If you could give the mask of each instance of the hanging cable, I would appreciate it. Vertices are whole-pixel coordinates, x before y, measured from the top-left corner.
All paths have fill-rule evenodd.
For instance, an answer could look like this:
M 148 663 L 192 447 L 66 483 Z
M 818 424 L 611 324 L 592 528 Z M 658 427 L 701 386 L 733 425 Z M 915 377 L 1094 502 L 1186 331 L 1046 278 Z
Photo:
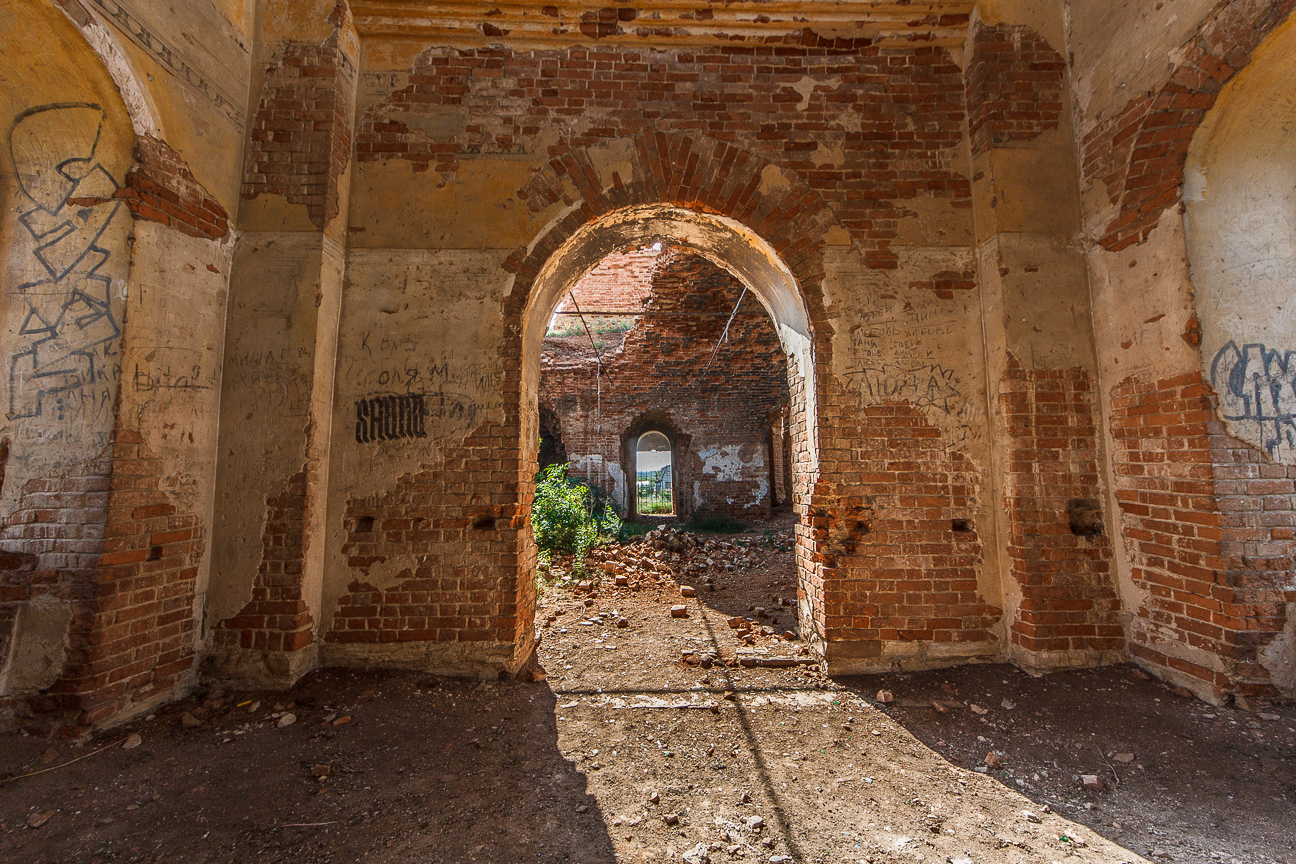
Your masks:
M 575 297 L 574 292 L 569 292 L 569 296 L 575 310 L 581 321 L 596 356 L 596 434 L 601 434 L 601 353 L 598 346 L 593 338 L 592 333 Z
M 727 322 L 707 365 L 702 374 L 701 379 L 705 379 L 706 375 L 710 368 L 721 346 L 724 342 L 729 331 L 730 327 L 747 292 L 747 287 L 744 286 L 739 298 Z

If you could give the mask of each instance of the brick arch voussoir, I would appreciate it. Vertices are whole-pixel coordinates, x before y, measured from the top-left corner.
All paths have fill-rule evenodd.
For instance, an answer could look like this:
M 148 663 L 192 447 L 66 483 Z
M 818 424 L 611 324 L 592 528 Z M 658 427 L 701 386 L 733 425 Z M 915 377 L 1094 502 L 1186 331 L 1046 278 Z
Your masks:
M 575 148 L 553 158 L 517 193 L 533 214 L 559 202 L 570 210 L 529 248 L 519 247 L 506 259 L 505 268 L 516 277 L 505 310 L 506 331 L 520 343 L 522 315 L 536 279 L 549 258 L 585 225 L 619 210 L 637 206 L 667 204 L 736 220 L 769 242 L 794 275 L 816 333 L 816 348 L 827 350 L 826 338 L 821 347 L 819 334 L 826 319 L 822 292 L 825 234 L 837 221 L 834 212 L 818 193 L 787 169 L 775 168 L 785 184 L 769 186 L 764 182 L 765 170 L 775 164 L 746 150 L 718 141 L 675 133 L 654 132 L 634 137 L 630 178 L 613 171 L 610 184 L 604 186 L 589 149 Z
M 1159 90 L 1134 98 L 1122 113 L 1110 119 L 1086 138 L 1086 180 L 1105 179 L 1119 212 L 1100 234 L 1099 243 L 1113 253 L 1147 240 L 1164 211 L 1181 204 L 1184 173 L 1188 151 L 1196 131 L 1228 82 L 1251 61 L 1254 52 L 1268 35 L 1296 9 L 1296 0 L 1229 0 L 1200 29 L 1166 83 Z M 1096 168 L 1103 161 L 1093 154 L 1105 149 L 1124 150 L 1114 171 L 1104 172 Z

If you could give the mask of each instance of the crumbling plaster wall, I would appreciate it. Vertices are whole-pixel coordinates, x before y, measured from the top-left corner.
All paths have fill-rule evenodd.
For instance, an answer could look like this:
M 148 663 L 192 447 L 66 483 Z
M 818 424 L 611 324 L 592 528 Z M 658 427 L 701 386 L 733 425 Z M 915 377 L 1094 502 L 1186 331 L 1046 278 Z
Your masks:
M 517 669 L 532 650 L 532 549 L 528 522 L 540 334 L 561 288 L 609 252 L 673 235 L 760 289 L 790 359 L 801 616 L 836 672 L 1006 657 L 1036 669 L 1108 661 L 1123 652 L 1209 698 L 1290 690 L 1291 463 L 1283 409 L 1290 387 L 1287 255 L 1293 169 L 1280 150 L 1293 0 L 1178 0 L 1159 9 L 1032 0 L 981 0 L 974 11 L 862 29 L 788 20 L 745 21 L 746 10 L 715 5 L 713 19 L 673 10 L 575 25 L 567 6 L 539 27 L 525 10 L 457 32 L 429 19 L 404 31 L 336 0 L 239 0 L 167 5 L 144 0 L 7 0 L 6 56 L 23 58 L 0 93 L 14 122 L 0 180 L 9 208 L 0 225 L 9 285 L 47 278 L 88 309 L 80 327 L 30 326 L 35 293 L 7 290 L 0 309 L 11 368 L 42 374 L 0 376 L 6 423 L 0 699 L 20 695 L 88 722 L 133 714 L 187 686 L 207 646 L 216 672 L 254 683 L 285 684 L 319 662 L 399 664 L 488 675 Z M 1264 345 L 1275 417 L 1257 417 L 1245 398 L 1249 372 L 1219 376 L 1229 346 Z M 74 231 L 38 255 L 44 217 L 69 219 Z M 40 263 L 80 243 L 69 270 Z M 557 282 L 549 265 L 579 247 Z M 61 154 L 86 158 L 60 179 Z M 614 225 L 585 246 L 582 230 Z
M 12 124 L 5 150 L 5 188 L 14 198 L 3 233 L 11 291 L 7 293 L 6 436 L 10 443 L 3 502 L 8 550 L 19 557 L 5 562 L 4 602 L 20 625 L 4 634 L 5 693 L 74 721 L 90 722 L 137 713 L 187 687 L 194 678 L 206 581 L 225 287 L 231 245 L 228 214 L 235 200 L 228 166 L 242 133 L 242 108 L 222 89 L 246 80 L 248 21 L 239 3 L 175 11 L 134 4 L 26 1 L 4 4 L 10 68 L 3 94 Z M 210 33 L 200 48 L 182 35 L 185 31 Z M 29 625 L 39 648 L 23 635 Z
M 86 492 L 107 492 L 107 470 L 101 456 L 110 450 L 115 414 L 121 327 L 129 265 L 130 212 L 112 197 L 130 167 L 133 138 L 128 113 L 89 47 L 59 12 L 10 4 L 0 7 L 4 56 L 17 58 L 30 51 L 29 38 L 48 47 L 36 62 L 16 65 L 1 94 L 8 135 L 0 152 L 5 200 L 2 234 L 5 252 L 3 308 L 5 360 L 0 389 L 5 415 L 2 433 L 7 445 L 3 498 L 5 562 L 0 610 L 0 698 L 40 691 L 57 682 L 67 664 L 75 602 L 86 588 L 103 535 L 103 517 L 61 526 L 55 512 L 84 510 Z M 73 230 L 62 242 L 42 251 L 60 223 L 65 209 L 74 214 Z M 63 319 L 63 306 L 79 295 L 86 299 L 74 305 L 70 317 L 87 317 L 83 328 Z M 86 160 L 75 166 L 71 178 L 58 170 L 67 159 Z M 79 207 L 67 202 L 83 195 L 101 203 Z
M 1223 512 L 1225 533 L 1221 554 L 1237 585 L 1255 596 L 1256 655 L 1246 660 L 1261 667 L 1244 676 L 1260 684 L 1266 677 L 1284 696 L 1295 697 L 1296 652 L 1290 636 L 1292 603 L 1296 598 L 1296 396 L 1296 188 L 1296 156 L 1290 143 L 1296 127 L 1296 20 L 1289 18 L 1260 45 L 1249 64 L 1228 84 L 1194 136 L 1188 155 L 1184 186 L 1186 242 L 1196 310 L 1201 323 L 1201 368 L 1216 397 L 1216 415 L 1233 441 L 1216 450 L 1215 489 Z
M 989 445 L 967 157 L 963 128 L 962 71 L 943 47 L 792 49 L 803 77 L 784 81 L 769 68 L 791 62 L 763 47 L 701 52 L 617 47 L 455 49 L 373 37 L 364 41 L 351 244 L 379 249 L 409 245 L 517 248 L 508 267 L 526 277 L 531 255 L 542 263 L 551 250 L 543 226 L 584 222 L 576 207 L 583 198 L 599 214 L 623 204 L 697 201 L 725 212 L 727 167 L 741 164 L 742 185 L 729 186 L 750 214 L 760 203 L 823 195 L 833 202 L 810 220 L 790 208 L 778 217 L 747 216 L 775 233 L 812 230 L 805 249 L 788 247 L 828 311 L 814 312 L 819 383 L 811 396 L 817 424 L 831 416 L 829 432 L 819 425 L 811 447 L 832 447 L 831 482 L 799 493 L 823 525 L 804 524 L 803 544 L 831 542 L 829 522 L 856 523 L 843 510 L 858 507 L 889 471 L 868 477 L 850 467 L 859 446 L 837 437 L 836 424 L 849 421 L 861 405 L 923 401 L 924 432 L 950 451 L 981 462 L 971 475 L 987 474 Z M 953 585 L 929 586 L 930 600 L 912 603 L 888 641 L 932 641 L 961 627 L 940 614 L 940 604 L 997 593 L 994 573 L 976 553 Z M 850 630 L 866 631 L 864 655 L 833 657 L 834 662 L 945 662 L 969 652 L 955 649 L 940 657 L 881 656 L 882 628 L 869 622 L 879 611 L 868 602 L 864 553 L 855 557 L 858 610 L 825 618 L 822 595 L 805 605 L 833 641 L 848 640 Z M 806 129 L 765 140 L 739 125 L 731 156 L 705 136 L 691 138 L 689 117 L 698 109 L 770 124 L 805 111 Z M 876 107 L 890 99 L 928 111 L 917 158 L 926 175 L 890 162 L 883 142 L 911 127 Z M 974 492 L 952 496 L 932 525 L 932 540 L 944 539 L 955 517 L 989 524 L 995 501 Z M 905 90 L 907 75 L 931 72 L 952 86 Z M 840 544 L 834 555 L 806 551 L 806 567 L 819 567 L 856 554 Z M 871 356 L 861 344 L 864 326 L 894 327 L 899 338 L 878 329 Z M 701 85 L 716 96 L 714 109 L 695 106 Z M 862 82 L 877 99 L 853 107 Z M 886 194 L 851 195 L 869 185 L 885 185 Z M 669 138 L 642 137 L 647 123 Z M 995 654 L 994 638 L 978 637 Z
M 290 683 L 316 663 L 323 583 L 334 378 L 346 252 L 345 214 L 349 206 L 351 141 L 359 44 L 347 4 L 334 1 L 260 0 L 255 4 L 256 32 L 248 91 L 248 120 L 238 167 L 240 244 L 231 272 L 216 511 L 222 534 L 214 556 L 213 598 L 207 621 L 212 640 L 212 669 L 232 679 L 269 686 Z
M 1071 529 L 1069 514 L 1079 505 L 1101 510 L 1100 449 L 1095 381 L 1097 365 L 1090 315 L 1090 286 L 1079 236 L 1082 227 L 1072 115 L 1067 97 L 1070 79 L 1066 21 L 1061 3 L 1004 1 L 979 3 L 965 49 L 977 268 L 985 343 L 987 394 L 992 456 L 986 475 L 987 497 L 999 505 L 991 511 L 999 556 L 1008 656 L 1025 666 L 1042 669 L 1110 662 L 1122 657 L 1124 645 L 1110 569 L 1112 546 L 1104 529 L 1082 536 Z
M 1266 207 L 1240 205 L 1257 187 L 1237 171 L 1273 170 L 1235 153 L 1215 162 L 1217 184 L 1198 168 L 1215 137 L 1229 89 L 1261 104 L 1267 99 L 1245 82 L 1252 64 L 1283 36 L 1272 32 L 1291 14 L 1292 2 L 1178 3 L 1173 13 L 1134 9 L 1119 17 L 1081 3 L 1070 6 L 1070 36 L 1074 57 L 1072 97 L 1076 108 L 1094 322 L 1098 347 L 1111 512 L 1119 514 L 1116 563 L 1132 656 L 1152 670 L 1214 701 L 1271 688 L 1256 651 L 1283 628 L 1283 597 L 1271 566 L 1292 560 L 1285 513 L 1291 509 L 1290 474 L 1272 461 L 1223 416 L 1223 396 L 1210 373 L 1216 357 L 1232 337 L 1280 316 L 1272 294 L 1221 288 L 1220 262 L 1207 256 L 1221 247 L 1203 234 L 1223 210 L 1213 201 L 1194 217 L 1194 209 L 1214 197 L 1241 219 L 1263 218 Z M 1266 268 L 1252 255 L 1231 277 Z M 1268 573 L 1258 573 L 1250 560 L 1259 549 Z M 1267 98 L 1282 113 L 1281 86 Z M 1247 123 L 1245 107 L 1231 121 Z M 1271 511 L 1277 519 L 1255 518 Z

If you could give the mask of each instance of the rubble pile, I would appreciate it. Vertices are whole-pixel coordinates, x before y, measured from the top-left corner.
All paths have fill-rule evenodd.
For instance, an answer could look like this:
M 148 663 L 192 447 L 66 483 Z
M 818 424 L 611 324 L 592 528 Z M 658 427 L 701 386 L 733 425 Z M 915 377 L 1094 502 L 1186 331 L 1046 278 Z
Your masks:
M 542 629 L 555 628 L 560 635 L 579 633 L 581 627 L 606 640 L 613 637 L 612 624 L 621 631 L 631 627 L 630 619 L 657 620 L 657 616 L 687 620 L 719 610 L 728 628 L 718 628 L 696 644 L 683 645 L 677 656 L 677 663 L 709 669 L 714 665 L 778 668 L 818 664 L 818 660 L 802 642 L 796 628 L 796 596 L 763 595 L 759 588 L 743 587 L 747 571 L 762 571 L 772 564 L 785 567 L 788 542 L 786 535 L 724 539 L 689 533 L 667 526 L 661 526 L 626 545 L 601 547 L 590 553 L 583 580 L 562 585 L 574 589 L 574 594 L 559 593 L 542 612 L 538 625 Z M 606 601 L 617 602 L 620 610 L 631 609 L 629 616 L 599 608 Z M 647 613 L 640 618 L 635 609 Z M 574 612 L 575 621 L 565 617 Z
M 590 580 L 592 588 L 596 582 L 603 581 L 617 587 L 636 589 L 651 586 L 662 586 L 672 589 L 685 585 L 695 590 L 717 591 L 715 573 L 757 568 L 766 562 L 766 553 L 750 541 L 729 541 L 697 535 L 663 525 L 626 545 L 597 548 L 589 554 L 597 575 Z

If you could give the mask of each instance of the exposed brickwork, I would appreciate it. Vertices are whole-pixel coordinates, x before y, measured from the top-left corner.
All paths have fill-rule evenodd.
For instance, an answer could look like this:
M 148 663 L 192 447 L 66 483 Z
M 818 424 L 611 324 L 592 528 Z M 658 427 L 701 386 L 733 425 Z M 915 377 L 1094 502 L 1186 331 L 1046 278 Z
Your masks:
M 71 603 L 72 614 L 63 673 L 51 687 L 28 700 L 34 707 L 77 723 L 92 724 L 130 710 L 131 704 L 164 694 L 185 682 L 195 663 L 194 586 L 204 546 L 204 531 L 196 516 L 179 512 L 162 490 L 161 462 L 148 451 L 139 435 L 118 429 L 111 447 L 88 473 L 55 481 L 29 481 L 23 508 L 10 515 L 6 535 L 7 548 L 22 537 L 22 549 L 36 559 L 24 562 L 16 578 L 11 571 L 4 576 L 5 596 L 18 603 L 44 592 Z
M 1034 139 L 1045 131 L 1057 128 L 1061 119 L 1063 104 L 1065 60 L 1041 35 L 1022 25 L 999 24 L 992 26 L 977 26 L 973 35 L 967 75 L 967 98 L 972 151 L 978 156 L 994 146 Z
M 531 154 L 542 167 L 522 195 L 536 210 L 557 201 L 589 203 L 581 222 L 631 201 L 674 202 L 735 216 L 769 239 L 791 264 L 804 251 L 787 233 L 818 237 L 825 224 L 825 202 L 862 247 L 871 266 L 896 266 L 889 246 L 908 213 L 899 202 L 923 193 L 970 208 L 970 184 L 957 163 L 964 119 L 962 73 L 945 49 L 933 47 L 887 48 L 846 39 L 840 45 L 734 47 L 661 51 L 612 46 L 523 52 L 500 48 L 465 50 L 433 49 L 421 55 L 409 72 L 408 83 L 366 110 L 358 123 L 356 151 L 359 162 L 400 159 L 452 179 L 466 154 L 498 152 Z M 602 190 L 584 150 L 612 141 L 633 142 L 634 171 Z M 450 109 L 464 110 L 467 124 L 461 133 L 435 139 L 418 131 L 420 117 Z M 797 172 L 777 185 L 765 169 Z M 819 83 L 804 95 L 793 85 L 808 78 Z
M 1216 420 L 1209 425 L 1214 484 L 1222 532 L 1220 552 L 1234 597 L 1222 610 L 1244 620 L 1246 626 L 1230 637 L 1236 662 L 1231 674 L 1233 690 L 1244 695 L 1274 695 L 1269 673 L 1258 662 L 1257 651 L 1282 632 L 1287 622 L 1287 604 L 1296 603 L 1296 466 L 1274 463 L 1262 452 L 1226 434 Z
M 94 614 L 96 567 L 102 550 L 110 483 L 111 449 L 75 472 L 61 478 L 29 480 L 24 484 L 16 508 L 5 517 L 0 549 L 0 658 L 8 658 L 15 625 L 21 609 L 31 603 L 67 604 L 75 621 L 84 621 Z M 75 699 L 42 698 L 36 704 L 54 710 L 65 708 L 73 717 L 81 706 Z M 11 700 L 21 709 L 30 693 L 11 693 Z
M 937 271 L 929 280 L 911 281 L 908 287 L 932 291 L 939 299 L 954 299 L 954 291 L 967 291 L 974 290 L 977 286 L 975 271 Z
M 246 650 L 284 652 L 300 650 L 311 644 L 313 620 L 302 595 L 302 586 L 308 505 L 308 472 L 304 469 L 290 477 L 284 489 L 267 500 L 262 553 L 250 600 L 237 615 L 221 622 L 212 633 L 215 646 L 234 645 Z
M 262 194 L 282 195 L 290 203 L 306 205 L 312 223 L 322 228 L 339 214 L 339 180 L 350 160 L 352 133 L 350 105 L 354 97 L 355 68 L 339 46 L 337 31 L 322 44 L 284 42 L 277 61 L 266 69 L 261 99 L 252 120 L 241 197 L 251 200 Z
M 652 292 L 652 280 L 661 259 L 659 253 L 648 248 L 608 256 L 580 281 L 569 294 L 561 298 L 555 312 L 576 311 L 571 302 L 573 294 L 579 310 L 642 311 Z
M 401 478 L 390 492 L 348 501 L 344 522 L 348 534 L 342 550 L 355 575 L 338 604 L 325 639 L 337 643 L 390 643 L 412 641 L 525 643 L 520 627 L 529 631 L 534 614 L 534 583 L 520 578 L 523 532 L 529 529 L 518 505 L 516 432 L 511 439 L 503 426 L 484 426 L 458 446 L 446 445 L 437 461 Z M 381 591 L 369 577 L 370 568 L 394 558 L 410 561 L 396 586 Z
M 822 585 L 823 630 L 828 639 L 858 642 L 989 642 L 1002 610 L 985 602 L 978 592 L 978 576 L 982 566 L 982 543 L 972 519 L 978 507 L 978 472 L 966 456 L 945 446 L 940 431 L 927 421 L 921 410 L 907 404 L 886 403 L 860 407 L 858 393 L 835 385 L 829 388 L 825 413 L 842 418 L 834 439 L 822 447 L 820 467 L 822 479 L 806 519 L 812 559 L 827 573 Z M 953 531 L 955 519 L 970 520 L 965 530 Z
M 1130 651 L 1146 661 L 1204 681 L 1218 693 L 1272 693 L 1267 673 L 1257 662 L 1257 648 L 1273 639 L 1285 625 L 1285 603 L 1296 602 L 1296 590 L 1290 578 L 1296 546 L 1291 537 L 1296 521 L 1295 470 L 1270 463 L 1257 451 L 1229 437 L 1216 417 L 1213 395 L 1198 372 L 1156 381 L 1128 378 L 1113 390 L 1112 432 L 1117 444 L 1115 459 L 1118 498 L 1136 586 L 1148 592 L 1148 598 L 1136 612 L 1139 620 L 1130 633 Z
M 1164 212 L 1181 201 L 1184 166 L 1191 139 L 1223 87 L 1246 64 L 1265 36 L 1292 13 L 1296 0 L 1231 0 L 1203 23 L 1197 35 L 1178 56 L 1182 58 L 1167 81 L 1153 92 L 1134 96 L 1121 112 L 1105 119 L 1085 134 L 1082 145 L 1084 182 L 1103 181 L 1111 203 L 1119 206 L 1119 214 L 1103 229 L 1099 243 L 1114 252 L 1145 240 Z
M 653 272 L 651 300 L 619 348 L 604 355 L 602 384 L 598 383 L 586 336 L 547 340 L 542 358 L 541 399 L 562 422 L 562 439 L 575 476 L 584 476 L 612 493 L 614 486 L 606 465 L 620 467 L 629 491 L 634 469 L 626 451 L 631 445 L 626 438 L 655 427 L 675 438 L 674 485 L 678 515 L 726 515 L 738 518 L 769 513 L 772 481 L 769 415 L 787 399 L 786 361 L 769 316 L 754 295 L 748 292 L 705 379 L 703 374 L 743 290 L 741 283 L 706 259 L 677 248 L 664 251 Z M 733 472 L 707 466 L 702 454 L 740 459 L 747 465 Z
M 1022 590 L 1019 611 L 1012 627 L 1012 642 L 1032 652 L 1118 652 L 1124 649 L 1124 635 L 1111 564 L 1112 546 L 1100 517 L 1103 494 L 1098 472 L 1097 404 L 1089 373 L 1082 369 L 1025 369 L 1011 358 L 998 396 L 1010 441 L 1005 478 L 1005 502 L 1009 532 L 1007 550 L 1012 576 Z
M 196 179 L 184 159 L 163 141 L 146 135 L 137 138 L 134 153 L 136 163 L 127 175 L 125 185 L 116 192 L 115 197 L 124 199 L 134 218 L 163 224 L 194 237 L 221 239 L 229 234 L 229 221 L 227 212 Z

